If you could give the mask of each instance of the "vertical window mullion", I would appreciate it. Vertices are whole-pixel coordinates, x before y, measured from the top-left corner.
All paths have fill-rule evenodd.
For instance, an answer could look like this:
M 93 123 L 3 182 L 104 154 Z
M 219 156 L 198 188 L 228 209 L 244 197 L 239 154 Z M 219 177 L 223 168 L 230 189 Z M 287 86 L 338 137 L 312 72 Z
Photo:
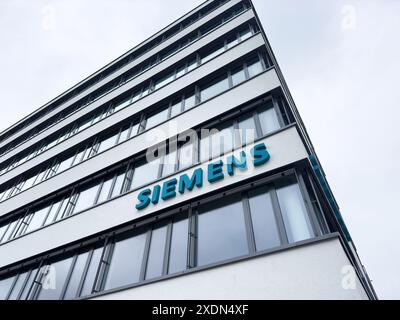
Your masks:
M 250 256 L 256 252 L 256 248 L 254 232 L 251 218 L 251 214 L 249 200 L 247 194 L 243 193 L 245 194 L 242 194 L 242 202 L 244 215 L 246 230 L 247 239 L 249 252 Z
M 253 112 L 253 116 L 255 124 L 256 129 L 257 137 L 260 138 L 264 136 L 262 129 L 261 122 L 258 115 L 257 109 Z
M 168 272 L 169 259 L 171 246 L 172 232 L 172 227 L 173 223 L 172 218 L 168 224 L 167 229 L 165 248 L 164 251 L 164 255 L 162 272 L 162 276 L 165 276 Z
M 285 126 L 285 124 L 281 113 L 280 110 L 279 106 L 274 96 L 272 99 L 273 107 L 277 115 L 278 121 L 281 128 Z
M 271 200 L 274 213 L 276 219 L 279 232 L 280 239 L 282 244 L 284 245 L 289 243 L 287 233 L 285 227 L 284 222 L 277 195 L 276 190 L 273 186 L 269 190 L 271 196 Z
M 149 254 L 151 238 L 152 234 L 152 228 L 149 228 L 146 235 L 146 241 L 143 255 L 140 273 L 139 280 L 139 282 L 145 280 L 147 266 Z
M 303 176 L 296 170 L 295 174 L 297 179 L 302 198 L 305 204 L 313 232 L 313 236 L 318 236 L 322 235 L 321 229 L 318 222 L 317 218 L 306 188 L 303 178 Z
M 67 274 L 66 279 L 64 283 L 63 287 L 60 294 L 60 300 L 63 300 L 68 286 L 70 280 L 79 254 L 75 254 L 71 263 L 71 265 Z
M 193 208 L 191 205 L 188 210 L 189 210 L 188 219 L 188 246 L 187 265 L 187 269 L 194 268 L 197 264 L 196 259 L 197 253 L 196 255 L 197 249 L 197 239 L 196 241 L 197 233 L 197 225 L 198 215 L 197 208 Z

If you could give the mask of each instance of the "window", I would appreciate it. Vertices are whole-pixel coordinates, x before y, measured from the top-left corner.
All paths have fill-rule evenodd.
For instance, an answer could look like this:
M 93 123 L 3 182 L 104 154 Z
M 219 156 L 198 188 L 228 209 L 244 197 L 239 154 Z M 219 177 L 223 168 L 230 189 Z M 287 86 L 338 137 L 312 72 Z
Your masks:
M 195 94 L 193 93 L 186 95 L 185 99 L 184 100 L 184 110 L 188 110 L 195 106 L 196 102 Z
M 307 239 L 313 237 L 313 233 L 305 206 L 304 201 L 297 183 L 291 183 L 283 186 L 277 189 L 277 194 L 279 201 L 280 208 L 282 212 L 284 223 L 288 237 L 290 243 L 299 241 Z
M 239 33 L 241 41 L 243 41 L 249 38 L 250 36 L 251 38 L 252 33 L 249 27 L 244 30 L 243 30 Z
M 46 270 L 41 282 L 41 286 L 40 291 L 37 298 L 39 300 L 53 300 L 60 299 L 61 297 L 62 290 L 64 287 L 65 282 L 72 263 L 72 257 L 65 259 L 51 264 Z M 53 286 L 45 286 L 45 284 L 49 284 L 47 283 L 52 282 Z
M 140 278 L 140 274 L 144 252 L 146 237 L 146 233 L 142 233 L 134 234 L 130 234 L 117 240 L 115 243 L 105 285 L 105 289 L 109 289 L 132 283 L 138 282 Z
M 61 205 L 63 201 L 61 200 L 57 202 L 56 202 L 53 204 L 52 204 L 46 220 L 44 224 L 46 225 L 51 223 L 55 221 Z
M 32 287 L 35 279 L 36 279 L 38 272 L 38 268 L 36 268 L 32 270 L 29 275 L 25 285 L 21 293 L 20 294 L 19 300 L 26 300 L 29 298 L 30 300 L 33 296 L 33 292 Z
M 124 193 L 124 188 L 123 190 L 124 185 L 125 175 L 125 170 L 117 175 L 111 196 L 112 197 L 113 197 L 120 195 L 123 191 Z
M 267 134 L 274 131 L 279 129 L 281 127 L 280 126 L 277 114 L 274 107 L 273 107 L 272 103 L 267 105 L 260 109 L 258 113 L 263 133 L 263 134 Z
M 156 81 L 154 86 L 154 90 L 156 90 L 161 87 L 169 83 L 174 80 L 175 74 L 175 72 L 173 71 L 162 78 Z
M 240 140 L 242 144 L 248 144 L 254 142 L 257 137 L 257 135 L 254 118 L 253 115 L 247 115 L 238 120 L 238 124 L 239 130 Z
M 24 288 L 25 281 L 27 278 L 29 274 L 29 271 L 25 271 L 27 272 L 21 273 L 17 276 L 17 280 L 14 285 L 9 295 L 8 300 L 16 300 L 18 299 L 21 292 Z
M 279 233 L 270 195 L 267 188 L 263 187 L 249 192 L 249 202 L 251 215 L 252 225 L 254 233 L 256 248 L 257 251 L 263 250 L 275 247 L 281 244 Z
M 129 97 L 115 104 L 114 112 L 115 111 L 117 111 L 122 109 L 129 105 L 131 102 L 131 98 Z
M 119 133 L 118 142 L 116 143 L 121 143 L 129 139 L 130 130 L 130 126 L 127 126 L 123 127 L 120 134 Z
M 11 276 L 13 277 L 10 277 L 0 280 L 0 300 L 5 300 L 7 297 L 8 293 L 10 290 L 15 278 L 15 276 Z
M 165 110 L 159 111 L 148 118 L 147 117 L 145 129 L 149 129 L 155 126 L 168 119 L 168 108 L 163 109 Z
M 177 152 L 176 150 L 172 150 L 163 158 L 162 171 L 162 177 L 164 177 L 170 174 L 174 173 L 177 166 Z
M 145 278 L 150 279 L 162 275 L 163 269 L 164 256 L 167 231 L 167 226 L 165 222 L 160 225 L 156 225 L 154 229 L 152 230 L 151 235 L 150 246 L 149 251 Z
M 135 169 L 132 181 L 132 185 L 131 189 L 133 189 L 143 185 L 152 181 L 158 178 L 158 174 L 160 162 L 160 160 L 158 159 L 151 162 L 147 162 L 135 168 Z
M 171 112 L 170 117 L 172 117 L 176 116 L 181 113 L 182 105 L 182 101 L 180 100 L 173 102 L 171 108 Z
M 33 184 L 36 178 L 36 176 L 34 176 L 32 177 L 27 180 L 26 181 L 22 187 L 21 190 L 21 192 L 28 189 L 33 186 Z
M 221 154 L 229 152 L 233 150 L 235 144 L 235 140 L 234 129 L 232 124 L 227 124 L 224 126 L 219 128 L 219 131 L 216 132 L 212 130 L 209 138 L 209 142 L 211 151 L 210 152 L 211 158 L 221 155 Z
M 92 293 L 96 278 L 96 276 L 100 261 L 103 249 L 103 247 L 99 247 L 99 248 L 94 249 L 91 256 L 86 274 L 84 278 L 83 285 L 80 295 L 80 297 L 82 297 L 88 295 Z
M 225 45 L 221 44 L 217 47 L 212 49 L 213 51 L 204 56 L 201 60 L 201 63 L 205 63 L 215 57 L 223 52 L 224 52 L 224 46 Z
M 188 225 L 187 212 L 185 217 L 183 216 L 174 218 L 172 226 L 172 232 L 170 249 L 168 269 L 168 273 L 170 274 L 182 271 L 187 268 L 188 242 Z
M 178 170 L 181 170 L 191 166 L 196 162 L 196 154 L 194 146 L 194 144 L 190 142 L 188 142 L 181 146 L 179 150 L 179 161 L 178 166 L 179 164 Z
M 66 299 L 71 299 L 75 298 L 79 296 L 79 292 L 78 291 L 80 282 L 84 273 L 85 267 L 89 256 L 89 252 L 83 252 L 77 256 L 72 272 L 70 279 L 66 288 L 65 294 L 63 298 Z
M 16 228 L 18 221 L 19 220 L 15 220 L 10 223 L 8 228 L 3 237 L 2 242 L 5 242 L 9 240 L 14 232 L 15 227 Z
M 215 96 L 228 89 L 229 88 L 228 79 L 225 75 L 215 80 L 209 85 L 208 85 L 202 89 L 200 93 L 202 102 L 207 100 Z
M 232 85 L 235 86 L 246 80 L 246 78 L 244 70 L 242 66 L 238 68 L 237 68 L 232 71 Z
M 94 205 L 98 191 L 99 187 L 100 186 L 96 185 L 92 187 L 91 187 L 80 192 L 76 203 L 74 208 L 73 213 L 79 212 L 88 208 Z
M 72 166 L 75 155 L 71 156 L 65 160 L 62 161 L 59 166 L 57 170 L 57 172 L 62 172 L 67 169 L 71 167 Z
M 25 231 L 25 233 L 35 230 L 41 227 L 44 223 L 47 216 L 47 214 L 49 211 L 49 207 L 46 207 L 42 209 L 35 212 L 31 214 L 32 217 Z
M 261 62 L 258 58 L 256 58 L 252 60 L 248 63 L 248 70 L 249 76 L 250 78 L 255 76 L 263 71 L 263 68 Z
M 112 136 L 105 139 L 100 142 L 100 145 L 98 149 L 97 153 L 100 153 L 112 147 L 116 144 L 117 138 L 118 135 L 114 135 L 116 134 L 112 135 Z
M 198 223 L 197 261 L 198 266 L 204 265 L 231 258 L 244 255 L 248 253 L 248 248 L 244 216 L 242 203 L 239 195 L 222 198 L 224 199 L 211 203 L 199 206 Z
M 114 178 L 110 178 L 110 179 L 104 181 L 104 182 L 102 185 L 97 202 L 98 203 L 100 203 L 107 200 L 109 198 L 110 190 L 111 189 Z

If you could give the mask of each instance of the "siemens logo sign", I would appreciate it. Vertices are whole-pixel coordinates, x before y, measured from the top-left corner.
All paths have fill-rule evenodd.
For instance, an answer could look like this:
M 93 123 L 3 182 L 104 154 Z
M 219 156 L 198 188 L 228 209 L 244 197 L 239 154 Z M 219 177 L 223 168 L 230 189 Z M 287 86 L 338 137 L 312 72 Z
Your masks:
M 200 188 L 203 186 L 204 172 L 203 168 L 199 168 L 194 170 L 191 177 L 186 174 L 182 174 L 179 179 L 175 178 L 170 179 L 162 183 L 162 185 L 154 185 L 152 189 L 148 188 L 145 189 L 140 192 L 137 197 L 138 202 L 135 206 L 137 210 L 141 210 L 147 207 L 150 203 L 157 204 L 162 199 L 163 201 L 176 197 L 177 191 L 182 195 L 186 190 L 191 191 L 195 187 Z M 226 171 L 228 175 L 233 176 L 235 172 L 235 169 L 244 170 L 247 168 L 247 156 L 245 151 L 241 151 L 239 157 L 232 155 L 226 157 L 226 161 L 219 160 L 209 164 L 207 167 L 207 179 L 210 184 L 225 178 L 223 167 L 226 166 Z M 270 155 L 264 143 L 260 143 L 251 148 L 250 151 L 252 158 L 252 162 L 255 168 L 265 163 L 270 159 Z

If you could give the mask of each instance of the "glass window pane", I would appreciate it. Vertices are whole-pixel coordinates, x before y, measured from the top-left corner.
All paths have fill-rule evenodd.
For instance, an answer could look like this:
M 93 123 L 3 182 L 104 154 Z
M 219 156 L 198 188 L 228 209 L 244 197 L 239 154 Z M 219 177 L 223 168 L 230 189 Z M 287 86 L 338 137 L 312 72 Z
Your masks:
M 55 203 L 51 206 L 50 211 L 44 224 L 45 225 L 52 223 L 56 218 L 56 214 L 57 214 L 60 207 L 60 205 L 62 202 L 62 200 L 59 201 Z
M 162 78 L 156 81 L 154 85 L 154 90 L 156 90 L 169 83 L 174 80 L 174 72 L 168 74 Z
M 195 158 L 194 144 L 192 143 L 186 143 L 180 147 L 179 152 L 179 165 L 178 170 L 181 170 L 191 166 L 195 163 L 196 159 Z
M 181 100 L 174 102 L 172 106 L 171 107 L 171 113 L 170 117 L 172 117 L 176 116 L 181 113 L 181 110 L 182 104 Z
M 19 294 L 22 290 L 26 279 L 29 273 L 29 271 L 26 271 L 18 276 L 18 278 L 12 290 L 8 299 L 11 300 L 15 300 L 17 299 Z
M 14 232 L 14 228 L 15 229 L 18 222 L 18 220 L 15 220 L 10 223 L 9 227 L 5 233 L 3 237 L 2 242 L 5 242 L 9 240 L 11 236 Z
M 241 200 L 239 195 L 227 197 L 221 200 L 211 203 L 202 205 L 199 209 L 198 222 L 198 252 L 197 260 L 199 266 L 204 265 L 231 258 L 244 255 L 248 253 L 248 248 L 246 234 L 244 215 Z
M 36 276 L 37 276 L 38 272 L 38 268 L 34 269 L 33 269 L 29 276 L 29 277 L 23 290 L 20 297 L 20 300 L 25 300 L 29 298 L 31 298 L 32 292 L 33 294 L 32 286 Z
M 263 71 L 263 68 L 260 60 L 257 58 L 248 63 L 248 68 L 249 76 L 250 78 L 255 76 Z
M 256 250 L 263 250 L 279 246 L 281 244 L 277 224 L 274 213 L 272 205 L 270 193 L 268 192 L 267 188 L 260 188 L 249 192 L 249 202 L 250 206 L 251 216 L 255 239 L 256 245 Z
M 122 189 L 124 185 L 125 176 L 125 172 L 121 172 L 123 173 L 118 174 L 114 185 L 112 193 L 111 198 L 117 196 L 121 194 L 124 190 Z
M 202 64 L 205 63 L 215 57 L 223 52 L 224 52 L 224 45 L 222 44 L 217 47 L 218 48 L 213 48 L 213 52 L 209 53 L 203 57 L 202 56 L 201 62 Z
M 110 192 L 110 191 L 112 184 L 114 178 L 111 178 L 103 182 L 102 188 L 100 192 L 99 197 L 97 201 L 97 203 L 100 203 L 108 199 Z
M 130 133 L 130 137 L 135 137 L 133 136 L 137 135 L 139 126 L 139 123 L 133 125 Z
M 112 136 L 105 139 L 100 142 L 100 145 L 97 152 L 98 153 L 102 152 L 112 147 L 116 144 L 116 140 L 118 136 L 119 135 L 112 135 Z
M 0 227 L 0 243 L 3 237 L 5 232 L 6 232 L 8 225 L 9 224 L 6 224 Z
M 177 162 L 177 154 L 176 150 L 167 154 L 163 159 L 162 172 L 162 176 L 164 177 L 175 172 L 175 170 Z
M 155 126 L 168 119 L 168 108 L 167 108 L 163 110 L 158 112 L 158 113 L 151 115 L 146 121 L 146 126 L 145 128 L 146 130 L 151 128 Z
M 131 189 L 133 189 L 155 180 L 158 178 L 158 173 L 160 162 L 160 160 L 156 159 L 158 160 L 152 161 L 153 162 L 143 164 L 135 168 L 135 169 L 132 181 L 132 185 Z
M 75 205 L 73 212 L 76 213 L 88 208 L 94 205 L 95 200 L 98 191 L 99 185 L 96 185 L 92 187 L 85 190 L 81 191 L 78 197 L 78 199 Z
M 185 74 L 185 66 L 178 68 L 176 74 L 176 78 L 178 78 Z
M 78 154 L 76 156 L 72 165 L 75 165 L 81 162 L 82 160 L 82 158 L 86 150 L 87 149 L 82 149 L 84 150 L 80 150 Z
M 57 170 L 57 172 L 61 172 L 71 167 L 72 165 L 73 160 L 75 155 L 73 155 L 67 159 L 62 161 L 59 166 Z
M 258 114 L 259 116 L 260 121 L 263 133 L 267 134 L 274 131 L 279 129 L 280 127 L 278 117 L 274 108 L 271 103 L 270 104 L 261 109 Z
M 197 66 L 197 61 L 196 59 L 191 61 L 190 61 L 188 65 L 188 69 L 187 67 L 188 72 L 196 68 Z
M 169 261 L 168 272 L 170 274 L 181 271 L 186 270 L 187 266 L 187 256 L 188 234 L 188 218 L 178 219 L 174 220 L 172 227 L 172 235 L 171 240 Z
M 80 296 L 82 297 L 91 294 L 93 289 L 95 279 L 99 265 L 103 249 L 103 247 L 99 247 L 94 250 L 92 256 L 90 260 L 89 266 L 85 276 L 84 282 Z
M 193 92 L 193 94 L 187 95 L 184 101 L 184 110 L 188 110 L 195 106 L 196 102 L 195 95 Z
M 61 293 L 63 288 L 69 271 L 71 266 L 72 261 L 72 257 L 65 259 L 51 264 L 47 270 L 41 281 L 41 287 L 37 300 L 56 300 L 60 299 Z
M 21 192 L 28 189 L 33 186 L 33 184 L 35 180 L 36 176 L 32 176 L 34 177 L 29 178 L 24 184 L 21 189 Z
M 43 225 L 50 208 L 48 207 L 46 207 L 33 213 L 33 216 L 29 223 L 28 227 L 26 228 L 25 233 L 35 230 L 39 228 Z
M 123 108 L 124 108 L 130 104 L 131 98 L 129 97 L 115 104 L 114 111 L 117 111 L 122 109 Z
M 254 142 L 257 137 L 255 123 L 253 115 L 249 115 L 249 116 L 244 117 L 239 120 L 238 123 L 239 130 L 240 140 L 242 144 L 248 144 Z
M 230 125 L 219 129 L 221 130 L 218 132 L 213 133 L 210 138 L 211 148 L 211 156 L 214 157 L 218 156 L 225 153 L 232 151 L 234 147 L 235 136 L 234 135 L 233 125 Z
M 68 283 L 64 297 L 64 299 L 72 299 L 78 297 L 78 290 L 81 279 L 84 272 L 84 270 L 89 254 L 89 252 L 86 252 L 79 254 L 77 258 L 72 272 L 71 277 Z
M 10 290 L 15 278 L 15 276 L 14 276 L 0 280 L 0 300 L 5 300 L 7 297 L 8 293 Z
M 146 279 L 150 279 L 162 275 L 164 256 L 165 247 L 167 230 L 167 225 L 164 223 L 163 225 L 159 226 L 152 230 L 150 245 L 146 271 Z
M 146 239 L 146 233 L 142 233 L 136 235 L 123 238 L 117 241 L 114 248 L 110 265 L 105 285 L 105 289 L 109 289 L 133 283 L 138 282 L 140 274 Z
M 310 224 L 309 219 L 299 187 L 297 183 L 294 183 L 278 188 L 277 189 L 277 195 L 279 200 L 279 204 L 282 212 L 284 223 L 288 237 L 290 243 L 299 241 L 311 238 L 313 234 Z
M 121 132 L 118 138 L 118 144 L 123 142 L 127 140 L 128 138 L 129 140 L 130 126 L 126 126 L 128 127 L 124 127 Z
M 252 33 L 249 27 L 246 29 L 241 31 L 240 33 L 240 37 L 241 41 L 243 41 L 250 37 L 251 37 Z
M 239 67 L 239 68 L 233 70 L 232 73 L 232 82 L 233 86 L 237 85 L 246 80 L 245 73 L 243 67 Z
M 203 102 L 215 96 L 228 89 L 229 88 L 228 79 L 225 75 L 215 81 L 210 85 L 207 86 L 202 89 L 200 93 L 201 97 L 201 101 Z

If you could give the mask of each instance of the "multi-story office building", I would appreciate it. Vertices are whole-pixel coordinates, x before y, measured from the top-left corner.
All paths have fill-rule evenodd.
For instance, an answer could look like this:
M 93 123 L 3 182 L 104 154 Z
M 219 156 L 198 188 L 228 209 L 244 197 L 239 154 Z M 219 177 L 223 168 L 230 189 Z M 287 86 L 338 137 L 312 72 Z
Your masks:
M 1 133 L 0 144 L 0 299 L 161 299 L 191 298 L 251 299 L 306 298 L 377 299 L 372 286 L 361 263 L 326 180 L 322 169 L 251 2 L 247 0 L 209 0 L 53 100 Z

